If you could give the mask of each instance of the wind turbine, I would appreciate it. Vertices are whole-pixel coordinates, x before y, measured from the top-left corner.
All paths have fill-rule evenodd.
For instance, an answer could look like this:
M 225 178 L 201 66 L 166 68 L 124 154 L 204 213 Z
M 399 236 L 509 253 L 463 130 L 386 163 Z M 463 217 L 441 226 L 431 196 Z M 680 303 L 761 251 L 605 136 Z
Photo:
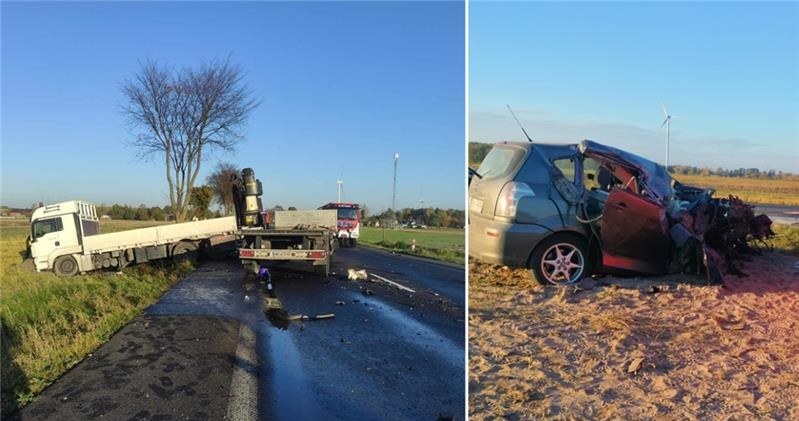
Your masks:
M 672 118 L 679 118 L 679 116 L 674 116 L 670 115 L 665 106 L 666 105 L 662 105 L 662 109 L 665 116 L 665 118 L 661 126 L 661 130 L 665 125 L 667 129 L 667 135 L 666 156 L 665 163 L 666 171 L 668 172 L 669 163 L 670 141 L 670 122 Z

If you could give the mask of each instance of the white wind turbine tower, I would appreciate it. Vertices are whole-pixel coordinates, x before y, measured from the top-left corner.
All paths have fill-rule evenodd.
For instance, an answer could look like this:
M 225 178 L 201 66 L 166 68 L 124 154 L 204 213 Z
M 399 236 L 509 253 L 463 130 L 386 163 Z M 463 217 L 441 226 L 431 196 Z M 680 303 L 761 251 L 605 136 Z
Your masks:
M 666 171 L 668 172 L 669 163 L 670 143 L 670 122 L 672 118 L 679 118 L 679 116 L 673 116 L 669 114 L 665 106 L 666 105 L 662 105 L 662 109 L 665 116 L 665 118 L 661 126 L 661 130 L 665 125 L 667 129 L 667 135 L 666 156 L 665 163 Z
M 344 183 L 342 179 L 340 178 L 336 181 L 337 185 L 338 199 L 337 203 L 341 203 L 343 190 L 343 185 Z

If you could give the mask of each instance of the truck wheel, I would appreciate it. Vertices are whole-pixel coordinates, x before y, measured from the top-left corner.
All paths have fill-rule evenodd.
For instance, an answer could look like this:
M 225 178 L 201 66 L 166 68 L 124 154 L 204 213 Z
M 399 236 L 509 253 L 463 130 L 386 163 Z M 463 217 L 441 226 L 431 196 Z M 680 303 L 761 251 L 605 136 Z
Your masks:
M 577 282 L 584 276 L 589 274 L 589 266 L 587 258 L 585 242 L 577 235 L 563 233 L 554 235 L 540 242 L 531 255 L 530 264 L 535 280 L 544 285 L 568 285 Z
M 349 240 L 351 241 L 350 245 L 352 247 L 356 247 L 357 245 L 357 239 L 353 238 Z
M 77 274 L 79 269 L 76 260 L 71 256 L 67 255 L 65 256 L 61 256 L 55 259 L 54 264 L 54 273 L 58 276 L 65 277 L 69 277 L 73 276 Z
M 182 241 L 175 245 L 172 251 L 172 258 L 175 262 L 179 263 L 185 261 L 191 261 L 192 263 L 196 263 L 197 257 L 197 252 L 198 248 L 196 244 L 192 242 L 188 241 Z

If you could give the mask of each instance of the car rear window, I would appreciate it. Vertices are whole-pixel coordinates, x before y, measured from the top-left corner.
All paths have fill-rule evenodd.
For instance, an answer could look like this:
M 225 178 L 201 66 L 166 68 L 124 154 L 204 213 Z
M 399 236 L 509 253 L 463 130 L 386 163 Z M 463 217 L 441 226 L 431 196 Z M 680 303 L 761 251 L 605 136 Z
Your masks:
M 517 148 L 495 147 L 487 154 L 477 171 L 483 180 L 502 177 L 508 175 L 518 164 L 524 155 L 524 151 Z

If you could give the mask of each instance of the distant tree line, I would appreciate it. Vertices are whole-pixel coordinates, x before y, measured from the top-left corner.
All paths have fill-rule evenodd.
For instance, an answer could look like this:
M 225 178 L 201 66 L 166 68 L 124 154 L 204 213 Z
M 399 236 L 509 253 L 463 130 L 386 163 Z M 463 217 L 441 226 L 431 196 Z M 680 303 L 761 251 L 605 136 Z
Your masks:
M 374 225 L 378 220 L 381 225 L 394 223 L 405 224 L 415 223 L 417 225 L 423 225 L 431 227 L 454 228 L 463 228 L 465 225 L 465 213 L 463 210 L 434 208 L 405 208 L 397 211 L 389 209 L 379 214 L 368 216 L 362 220 L 367 225 Z
M 176 220 L 175 213 L 171 205 L 160 207 L 155 206 L 151 207 L 142 204 L 137 207 L 125 205 L 114 204 L 110 206 L 104 205 L 100 205 L 96 206 L 98 216 L 106 216 L 116 220 L 127 220 L 154 221 Z M 187 213 L 188 218 L 207 219 L 222 216 L 222 212 L 218 211 L 211 211 L 209 208 L 214 198 L 214 189 L 210 186 L 206 186 L 193 187 L 191 191 L 191 196 Z
M 710 176 L 711 175 L 726 177 L 738 177 L 745 178 L 766 179 L 799 180 L 799 175 L 788 172 L 778 171 L 772 169 L 763 171 L 757 168 L 749 168 L 727 169 L 719 167 L 714 170 L 707 167 L 698 168 L 700 167 L 680 165 L 674 165 L 669 167 L 669 171 L 673 174 Z
M 469 166 L 475 169 L 478 167 L 493 146 L 493 144 L 487 143 L 469 142 Z
M 706 167 L 697 167 L 685 165 L 669 165 L 669 172 L 673 174 L 692 175 L 702 175 L 706 176 L 713 175 L 725 177 L 735 177 L 765 179 L 782 179 L 799 180 L 799 174 L 794 174 L 789 172 L 777 171 L 772 169 L 768 170 L 761 170 L 757 168 L 749 168 L 725 169 L 720 167 L 713 169 Z M 476 169 L 480 164 L 491 149 L 494 144 L 485 143 L 469 142 L 469 166 Z

